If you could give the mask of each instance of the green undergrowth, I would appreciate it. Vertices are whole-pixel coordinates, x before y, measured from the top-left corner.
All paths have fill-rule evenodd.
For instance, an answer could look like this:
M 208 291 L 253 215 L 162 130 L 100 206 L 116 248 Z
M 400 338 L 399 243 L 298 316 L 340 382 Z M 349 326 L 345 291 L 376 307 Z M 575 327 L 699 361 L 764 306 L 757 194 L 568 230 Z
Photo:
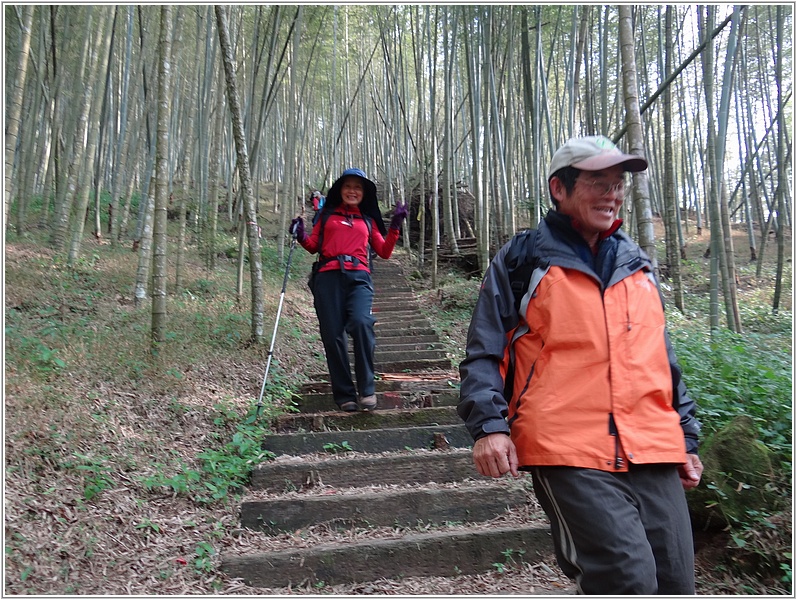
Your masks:
M 699 414 L 705 435 L 712 435 L 735 417 L 745 415 L 751 417 L 758 426 L 760 439 L 784 462 L 790 461 L 792 454 L 792 356 L 784 347 L 785 340 L 773 338 L 773 334 L 750 333 L 738 334 L 723 329 L 710 333 L 707 328 L 693 323 L 680 322 L 670 330 L 676 353 L 691 394 L 699 404 Z
M 231 494 L 240 493 L 249 480 L 253 467 L 274 457 L 273 453 L 262 449 L 262 440 L 270 431 L 267 418 L 259 420 L 255 410 L 242 421 L 239 412 L 231 405 L 218 405 L 213 408 L 217 412 L 212 423 L 220 430 L 211 432 L 210 437 L 213 443 L 196 454 L 196 464 L 190 465 L 180 462 L 175 465 L 155 464 L 156 474 L 142 478 L 143 485 L 150 490 L 160 489 L 179 494 L 185 494 L 199 504 L 208 504 L 225 499 Z
M 255 419 L 255 407 L 269 343 L 252 344 L 248 276 L 242 297 L 237 297 L 235 263 L 223 259 L 213 272 L 208 272 L 198 259 L 186 264 L 182 290 L 169 290 L 166 340 L 152 349 L 150 302 L 134 303 L 133 291 L 138 255 L 126 248 L 96 247 L 69 267 L 61 255 L 47 249 L 46 240 L 29 234 L 7 246 L 6 265 L 5 355 L 7 432 L 25 458 L 19 461 L 31 475 L 46 474 L 48 464 L 78 477 L 82 483 L 82 501 L 89 501 L 118 485 L 118 473 L 123 472 L 149 490 L 184 494 L 201 504 L 222 500 L 245 485 L 254 465 L 271 457 L 259 447 L 274 418 L 288 409 L 291 392 L 302 380 L 302 371 L 292 362 L 307 339 L 304 313 L 286 304 L 281 317 L 279 340 L 286 350 L 272 360 L 269 384 L 263 392 L 261 415 Z M 285 268 L 272 247 L 263 246 L 264 336 L 270 339 Z M 173 432 L 199 431 L 190 452 L 173 451 Z M 142 417 L 139 432 L 124 439 L 119 429 Z M 303 271 L 305 258 L 294 252 L 293 265 Z M 112 440 L 118 451 L 110 454 L 102 445 Z M 16 452 L 8 457 L 13 469 Z M 168 285 L 173 288 L 173 272 Z

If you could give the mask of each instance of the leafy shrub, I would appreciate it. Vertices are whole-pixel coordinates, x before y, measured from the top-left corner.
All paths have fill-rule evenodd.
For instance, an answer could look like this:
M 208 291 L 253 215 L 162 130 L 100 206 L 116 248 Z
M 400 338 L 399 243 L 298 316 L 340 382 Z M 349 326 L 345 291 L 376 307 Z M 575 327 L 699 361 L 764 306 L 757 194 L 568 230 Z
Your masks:
M 226 498 L 231 491 L 235 492 L 248 482 L 252 468 L 261 462 L 273 457 L 273 453 L 262 449 L 262 439 L 270 430 L 267 424 L 263 425 L 250 417 L 236 423 L 238 415 L 230 406 L 218 405 L 214 424 L 221 427 L 235 422 L 234 432 L 230 440 L 216 448 L 206 448 L 197 454 L 200 464 L 200 469 L 186 468 L 184 464 L 177 474 L 170 476 L 161 473 L 145 478 L 142 483 L 149 489 L 161 487 L 169 488 L 176 493 L 190 495 L 195 502 L 202 504 L 209 504 Z M 222 434 L 215 434 L 211 437 L 219 438 Z
M 699 416 L 706 436 L 717 431 L 734 417 L 744 415 L 751 417 L 758 427 L 761 440 L 783 460 L 791 456 L 792 436 L 791 390 L 792 380 L 791 357 L 786 353 L 770 346 L 766 338 L 755 334 L 738 335 L 726 330 L 720 330 L 713 333 L 693 328 L 672 330 L 673 343 L 688 387 L 699 408 Z
M 98 458 L 78 453 L 74 453 L 74 457 L 78 460 L 68 460 L 63 462 L 62 467 L 69 469 L 74 469 L 83 474 L 84 486 L 83 496 L 86 501 L 90 501 L 96 496 L 103 491 L 114 487 L 114 483 L 110 477 L 112 471 L 111 467 L 107 465 L 107 459 L 103 457 Z
M 745 332 L 752 332 L 762 334 L 790 334 L 793 322 L 792 313 L 788 312 L 783 312 L 773 313 L 770 306 L 758 303 L 744 303 L 739 306 L 739 310 L 743 328 Z

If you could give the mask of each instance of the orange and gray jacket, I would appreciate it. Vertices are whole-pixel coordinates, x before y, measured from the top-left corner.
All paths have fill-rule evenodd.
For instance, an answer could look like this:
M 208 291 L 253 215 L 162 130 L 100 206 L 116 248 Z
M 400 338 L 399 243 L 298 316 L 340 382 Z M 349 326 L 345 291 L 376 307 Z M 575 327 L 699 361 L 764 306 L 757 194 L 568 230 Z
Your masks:
M 551 211 L 538 228 L 535 255 L 543 260 L 533 274 L 519 311 L 515 308 L 505 256 L 510 244 L 504 245 L 487 270 L 469 329 L 465 360 L 460 364 L 461 390 L 458 411 L 474 440 L 496 431 L 510 434 L 516 447 L 520 466 L 570 466 L 612 471 L 626 471 L 629 463 L 685 463 L 685 453 L 697 453 L 700 425 L 695 416 L 695 404 L 687 392 L 665 327 L 663 306 L 647 255 L 623 232 L 616 228 L 602 240 L 595 257 L 564 215 Z M 511 350 L 514 373 L 512 398 L 504 398 L 504 377 Z

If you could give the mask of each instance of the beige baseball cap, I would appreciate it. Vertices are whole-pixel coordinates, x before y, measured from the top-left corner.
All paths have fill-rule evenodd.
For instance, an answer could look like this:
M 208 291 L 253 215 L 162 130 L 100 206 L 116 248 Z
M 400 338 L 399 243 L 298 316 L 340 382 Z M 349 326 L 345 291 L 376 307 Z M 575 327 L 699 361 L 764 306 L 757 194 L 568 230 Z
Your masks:
M 570 166 L 583 170 L 595 171 L 621 164 L 626 172 L 638 172 L 647 169 L 648 163 L 644 157 L 622 153 L 609 138 L 602 136 L 586 136 L 588 137 L 572 138 L 557 150 L 552 158 L 548 174 L 548 180 L 560 169 Z

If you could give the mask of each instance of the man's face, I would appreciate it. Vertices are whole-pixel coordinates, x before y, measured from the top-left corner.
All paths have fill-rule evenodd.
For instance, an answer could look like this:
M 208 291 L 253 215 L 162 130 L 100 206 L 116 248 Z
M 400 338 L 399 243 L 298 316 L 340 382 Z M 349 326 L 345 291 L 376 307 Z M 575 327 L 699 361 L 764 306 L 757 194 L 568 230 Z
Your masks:
M 556 178 L 552 179 L 551 191 L 559 203 L 558 212 L 571 216 L 575 221 L 575 226 L 588 239 L 610 229 L 614 223 L 624 199 L 624 171 L 621 165 L 598 171 L 583 171 L 579 174 L 572 192 L 568 194 L 563 184 Z
M 341 188 L 341 195 L 343 203 L 350 206 L 356 206 L 360 204 L 364 195 L 364 190 L 362 182 L 359 177 L 349 176 L 344 179 Z

